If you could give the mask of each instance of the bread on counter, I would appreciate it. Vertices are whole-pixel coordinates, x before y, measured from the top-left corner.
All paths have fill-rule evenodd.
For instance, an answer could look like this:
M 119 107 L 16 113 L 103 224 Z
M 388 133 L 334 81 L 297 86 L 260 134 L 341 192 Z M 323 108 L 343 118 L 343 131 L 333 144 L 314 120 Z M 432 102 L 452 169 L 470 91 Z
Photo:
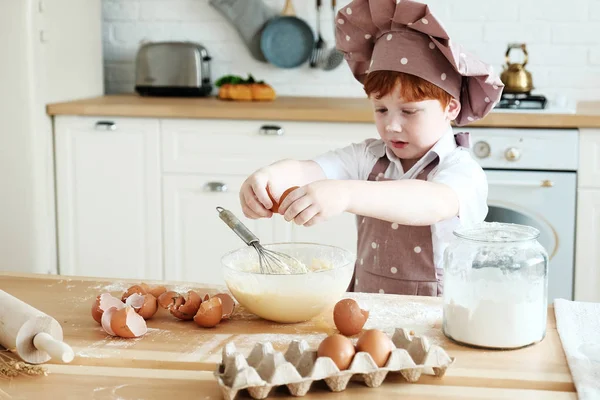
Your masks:
M 220 87 L 218 95 L 218 98 L 223 100 L 246 101 L 271 101 L 276 98 L 276 94 L 273 88 L 269 85 L 263 82 L 256 82 L 251 75 L 245 80 L 240 77 L 231 75 L 220 78 L 216 83 L 216 86 Z

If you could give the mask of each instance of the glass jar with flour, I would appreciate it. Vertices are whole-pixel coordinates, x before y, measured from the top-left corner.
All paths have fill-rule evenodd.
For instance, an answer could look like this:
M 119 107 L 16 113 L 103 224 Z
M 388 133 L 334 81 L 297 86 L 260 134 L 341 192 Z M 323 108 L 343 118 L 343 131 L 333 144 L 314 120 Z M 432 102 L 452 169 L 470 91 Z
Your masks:
M 445 249 L 444 262 L 444 302 L 443 325 L 444 334 L 454 341 L 471 346 L 498 349 L 515 349 L 542 341 L 546 333 L 547 311 L 548 254 L 538 241 L 539 231 L 532 227 L 513 224 L 485 222 L 468 228 L 460 228 L 454 232 L 456 239 Z

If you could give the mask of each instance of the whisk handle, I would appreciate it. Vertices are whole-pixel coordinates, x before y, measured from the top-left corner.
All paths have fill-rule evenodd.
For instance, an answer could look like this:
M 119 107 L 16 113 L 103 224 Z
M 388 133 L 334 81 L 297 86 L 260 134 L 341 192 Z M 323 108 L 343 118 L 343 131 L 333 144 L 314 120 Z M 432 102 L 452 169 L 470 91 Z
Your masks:
M 217 211 L 219 212 L 219 217 L 249 246 L 259 242 L 259 239 L 230 211 L 225 209 L 221 207 L 217 207 Z

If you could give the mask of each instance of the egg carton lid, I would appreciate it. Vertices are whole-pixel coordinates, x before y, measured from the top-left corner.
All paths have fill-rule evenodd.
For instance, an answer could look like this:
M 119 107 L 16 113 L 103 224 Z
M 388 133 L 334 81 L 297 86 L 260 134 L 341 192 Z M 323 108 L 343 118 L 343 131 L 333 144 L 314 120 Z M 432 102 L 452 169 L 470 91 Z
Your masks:
M 455 359 L 449 356 L 444 349 L 436 345 L 431 345 L 426 337 L 412 336 L 407 329 L 397 328 L 391 338 L 395 346 L 384 367 L 378 367 L 369 353 L 363 352 L 356 353 L 348 369 L 340 371 L 330 357 L 317 357 L 317 351 L 309 349 L 308 343 L 303 340 L 292 340 L 285 353 L 275 351 L 271 342 L 261 342 L 256 344 L 247 358 L 237 351 L 234 343 L 229 343 L 223 348 L 222 361 L 214 373 L 225 399 L 233 400 L 240 391 L 246 390 L 253 399 L 265 399 L 274 388 L 285 385 L 293 396 L 304 396 L 310 389 L 313 382 L 324 380 L 331 391 L 337 392 L 345 390 L 350 380 L 363 381 L 369 387 L 377 387 L 381 385 L 389 372 L 399 372 L 410 383 L 416 382 L 423 373 L 442 377 Z

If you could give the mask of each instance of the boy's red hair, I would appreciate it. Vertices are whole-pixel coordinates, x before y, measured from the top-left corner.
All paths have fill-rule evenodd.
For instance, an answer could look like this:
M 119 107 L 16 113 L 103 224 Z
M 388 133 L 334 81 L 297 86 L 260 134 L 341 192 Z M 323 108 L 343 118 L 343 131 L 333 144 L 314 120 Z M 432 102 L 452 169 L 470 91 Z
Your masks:
M 400 85 L 400 96 L 404 102 L 415 102 L 425 100 L 437 100 L 441 103 L 442 108 L 446 108 L 452 99 L 451 95 L 437 86 L 417 76 L 405 73 L 393 71 L 374 71 L 367 74 L 364 84 L 364 90 L 369 97 L 374 97 L 378 99 L 391 93 L 397 85 Z

